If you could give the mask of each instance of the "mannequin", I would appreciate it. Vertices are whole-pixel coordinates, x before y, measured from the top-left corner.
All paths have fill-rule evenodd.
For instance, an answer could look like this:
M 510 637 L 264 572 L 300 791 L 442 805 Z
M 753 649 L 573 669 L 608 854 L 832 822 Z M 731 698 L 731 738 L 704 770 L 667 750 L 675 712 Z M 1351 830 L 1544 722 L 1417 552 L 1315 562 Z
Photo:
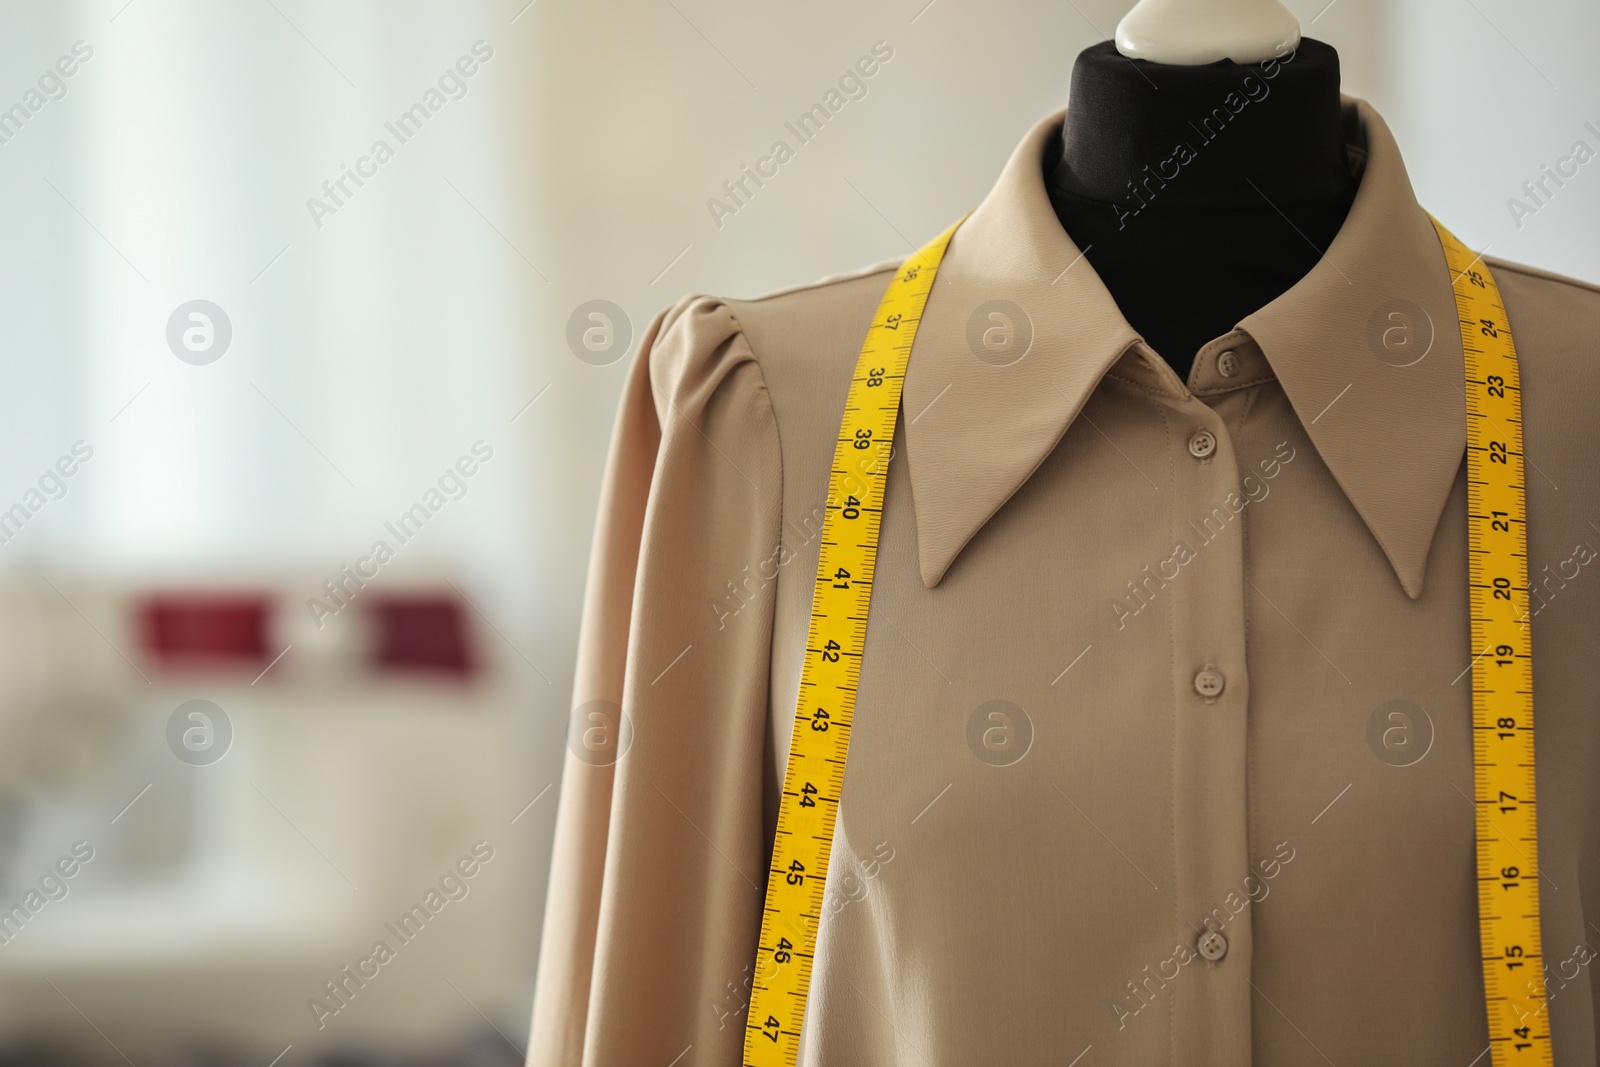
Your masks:
M 1046 185 L 1058 219 L 1110 291 L 1126 318 L 1181 377 L 1187 380 L 1197 349 L 1294 285 L 1316 262 L 1342 224 L 1355 194 L 1344 142 L 1337 52 L 1327 44 L 1284 34 L 1279 4 L 1230 24 L 1223 12 L 1201 11 L 1229 32 L 1200 42 L 1172 21 L 1207 5 L 1173 0 L 1153 4 L 1161 18 L 1151 22 L 1144 1 L 1118 27 L 1117 44 L 1162 62 L 1131 58 L 1106 41 L 1080 53 L 1072 74 L 1070 102 L 1058 142 L 1047 154 Z M 1274 33 L 1277 45 L 1262 45 Z

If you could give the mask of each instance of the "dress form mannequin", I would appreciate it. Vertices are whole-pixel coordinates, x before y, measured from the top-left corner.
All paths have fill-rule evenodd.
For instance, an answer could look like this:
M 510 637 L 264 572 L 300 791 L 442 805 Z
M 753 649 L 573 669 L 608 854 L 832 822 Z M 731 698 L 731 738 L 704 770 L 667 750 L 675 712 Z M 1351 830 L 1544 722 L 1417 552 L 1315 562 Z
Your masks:
M 1046 184 L 1057 215 L 1131 324 L 1186 379 L 1198 348 L 1291 287 L 1314 265 L 1342 224 L 1356 190 L 1345 152 L 1337 52 L 1323 43 L 1299 38 L 1293 19 L 1273 0 L 1143 0 L 1118 27 L 1117 42 L 1148 58 L 1135 59 L 1105 41 L 1080 53 L 1073 70 L 1070 101 L 1059 142 L 1047 157 Z M 1184 27 L 1193 24 L 1211 27 L 1204 36 Z

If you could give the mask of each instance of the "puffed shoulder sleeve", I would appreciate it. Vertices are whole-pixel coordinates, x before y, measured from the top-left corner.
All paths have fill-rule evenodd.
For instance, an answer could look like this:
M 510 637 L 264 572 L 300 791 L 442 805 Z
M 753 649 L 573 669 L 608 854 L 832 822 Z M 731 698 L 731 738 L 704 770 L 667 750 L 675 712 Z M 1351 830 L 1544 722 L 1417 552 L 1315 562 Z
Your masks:
M 763 776 L 771 630 L 771 600 L 756 600 L 730 616 L 729 584 L 775 552 L 781 533 L 781 464 L 776 422 L 759 366 L 729 308 L 717 301 L 693 297 L 659 315 L 646 333 L 624 389 L 606 469 L 585 597 L 570 732 L 561 789 L 528 1056 L 529 1067 L 734 1067 L 742 1061 L 743 1013 L 764 898 Z

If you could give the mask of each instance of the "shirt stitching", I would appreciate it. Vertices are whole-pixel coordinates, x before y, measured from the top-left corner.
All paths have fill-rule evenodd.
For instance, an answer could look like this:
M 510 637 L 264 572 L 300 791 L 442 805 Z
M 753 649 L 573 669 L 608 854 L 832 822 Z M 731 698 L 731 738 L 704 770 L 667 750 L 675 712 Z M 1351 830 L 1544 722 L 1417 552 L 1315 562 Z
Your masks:
M 1179 904 L 1180 893 L 1176 884 L 1178 865 L 1176 850 L 1177 734 L 1179 718 L 1175 692 L 1174 699 L 1169 702 L 1169 853 L 1174 880 L 1172 929 L 1176 930 L 1180 921 Z M 1168 530 L 1170 536 L 1175 524 L 1174 500 L 1176 493 L 1176 468 L 1171 418 L 1165 406 L 1152 402 L 1162 419 L 1166 437 L 1166 452 L 1169 464 L 1169 490 L 1167 494 Z M 1175 621 L 1172 603 L 1167 604 L 1169 659 L 1169 685 L 1176 687 Z M 1169 1067 L 1176 1065 L 1176 1031 L 1175 1009 L 1176 995 L 1168 998 Z
M 1183 399 L 1177 394 L 1160 390 L 1117 373 L 1109 371 L 1103 377 L 1111 379 L 1150 395 L 1172 399 Z
M 1569 277 L 1522 264 L 1504 261 L 1496 257 L 1484 256 L 1484 261 L 1494 270 L 1503 270 L 1536 280 L 1556 283 L 1568 287 L 1600 294 L 1600 285 Z
M 1256 779 L 1256 747 L 1250 743 L 1249 726 L 1251 719 L 1249 712 L 1248 683 L 1250 675 L 1250 615 L 1247 588 L 1241 590 L 1241 617 L 1243 633 L 1241 668 L 1246 680 L 1245 733 L 1247 816 L 1245 830 L 1247 871 L 1252 866 L 1249 845 L 1253 828 L 1259 828 L 1258 791 L 1250 786 Z M 1254 520 L 1254 512 L 1246 508 L 1247 514 L 1241 514 L 1241 576 L 1249 583 L 1251 553 L 1251 525 Z M 1245 423 L 1261 391 L 1251 389 L 1239 418 L 1235 441 L 1242 441 Z M 1250 926 L 1253 959 L 1254 927 L 1254 910 L 1246 916 Z M 1250 1011 L 1253 1016 L 1254 1004 L 1253 999 L 1250 1003 Z
M 1254 379 L 1224 385 L 1191 390 L 1198 396 L 1205 396 L 1218 395 L 1228 392 L 1276 380 L 1275 375 L 1269 373 Z
M 741 303 L 757 303 L 771 300 L 794 294 L 806 292 L 870 278 L 879 274 L 896 272 L 905 261 L 903 256 L 901 259 L 888 260 L 845 273 L 827 277 L 811 282 L 797 284 L 781 288 L 749 298 L 728 298 Z
M 1235 430 L 1235 440 L 1238 441 L 1242 435 L 1245 423 L 1258 395 L 1257 391 L 1251 390 L 1246 396 Z M 1260 382 L 1273 380 L 1269 378 L 1249 383 L 1251 385 L 1260 384 Z

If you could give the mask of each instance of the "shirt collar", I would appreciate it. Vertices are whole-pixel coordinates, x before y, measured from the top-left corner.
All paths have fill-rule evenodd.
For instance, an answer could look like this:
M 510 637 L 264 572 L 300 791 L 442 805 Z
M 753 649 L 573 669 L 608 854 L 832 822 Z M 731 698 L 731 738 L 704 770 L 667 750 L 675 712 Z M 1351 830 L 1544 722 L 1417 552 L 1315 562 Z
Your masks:
M 1065 112 L 1056 112 L 1038 123 L 1016 149 L 991 192 L 957 230 L 944 259 L 916 338 L 903 389 L 904 436 L 917 524 L 920 573 L 927 587 L 936 586 L 965 546 L 1052 451 L 1103 377 L 1120 360 L 1158 364 L 1060 224 L 1045 192 L 1043 154 Z M 1371 105 L 1346 96 L 1343 101 L 1347 140 L 1360 183 L 1349 214 L 1321 261 L 1289 291 L 1239 322 L 1237 329 L 1261 349 L 1320 456 L 1388 559 L 1408 596 L 1420 597 L 1430 545 L 1465 449 L 1462 341 L 1448 268 L 1428 214 L 1418 205 L 1393 136 Z M 1009 324 L 1032 337 L 1019 359 L 1000 365 L 980 357 L 982 330 Z M 1409 330 L 1404 350 L 1386 344 L 1398 328 Z M 1186 390 L 1168 370 L 1164 376 L 1174 391 Z

